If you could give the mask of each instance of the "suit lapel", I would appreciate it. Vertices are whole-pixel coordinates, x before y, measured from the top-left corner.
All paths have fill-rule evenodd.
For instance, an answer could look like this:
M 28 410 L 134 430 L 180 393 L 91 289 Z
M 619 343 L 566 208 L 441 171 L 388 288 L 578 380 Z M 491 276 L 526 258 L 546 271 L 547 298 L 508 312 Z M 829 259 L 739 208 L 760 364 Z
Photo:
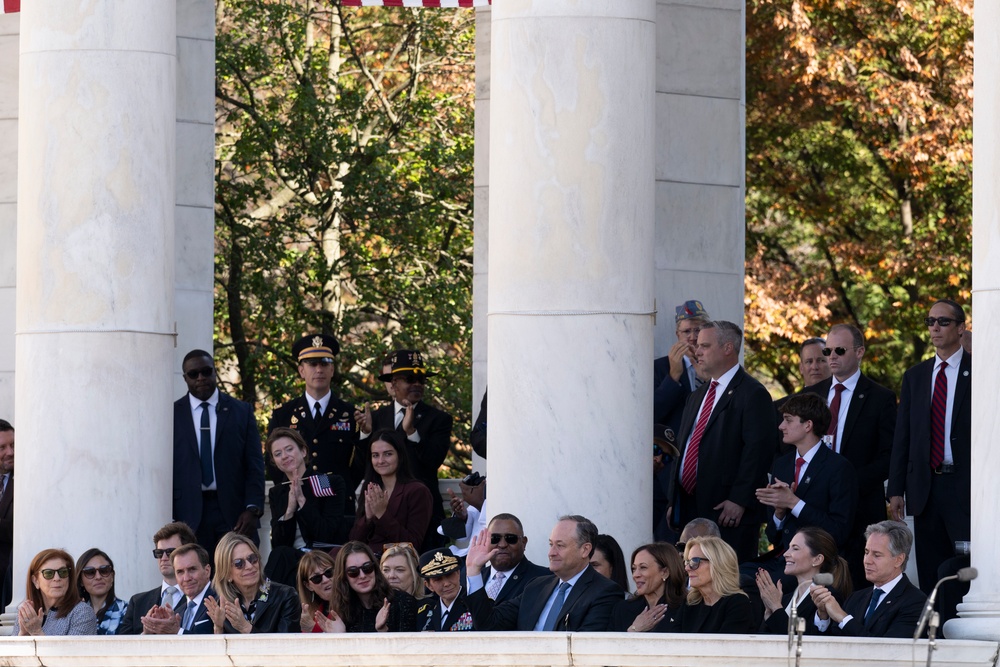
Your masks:
M 844 444 L 850 440 L 850 436 L 859 416 L 862 411 L 870 389 L 871 381 L 866 376 L 862 374 L 859 379 L 851 396 L 842 434 L 838 438 L 840 445 L 840 451 L 843 452 Z
M 963 355 L 959 367 L 955 391 L 955 397 L 953 405 L 952 422 L 953 433 L 957 421 L 962 413 L 958 407 L 968 394 L 971 383 L 971 355 L 963 351 Z
M 535 601 L 529 617 L 533 627 L 538 623 L 544 610 L 545 605 L 555 589 L 560 580 L 555 575 L 545 585 L 540 587 L 539 595 Z
M 813 480 L 822 474 L 824 466 L 827 460 L 833 453 L 826 446 L 821 444 L 812 460 L 806 468 L 804 477 L 799 483 L 797 489 L 796 494 L 800 499 L 806 494 Z
M 214 456 L 217 463 L 220 451 L 225 440 L 223 434 L 227 432 L 230 416 L 230 404 L 226 396 L 220 393 L 217 408 L 217 421 L 216 426 Z
M 195 428 L 190 399 L 190 393 L 183 398 L 182 407 L 180 411 L 180 424 L 177 425 L 181 430 L 183 441 L 188 442 L 187 447 L 194 456 L 200 457 L 199 443 Z
M 717 400 L 706 427 L 706 431 L 711 428 L 717 418 L 730 404 L 743 379 L 744 371 L 740 368 L 733 377 L 721 395 Z M 710 384 L 707 381 L 706 385 Z

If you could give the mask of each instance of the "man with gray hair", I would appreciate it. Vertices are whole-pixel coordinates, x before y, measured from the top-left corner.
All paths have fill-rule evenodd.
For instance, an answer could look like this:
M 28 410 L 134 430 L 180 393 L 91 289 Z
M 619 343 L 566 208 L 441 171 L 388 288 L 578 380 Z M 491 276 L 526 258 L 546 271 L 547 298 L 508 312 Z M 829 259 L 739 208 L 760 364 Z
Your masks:
M 686 523 L 697 517 L 710 518 L 718 524 L 723 539 L 734 548 L 741 562 L 756 558 L 760 524 L 765 520 L 764 507 L 756 500 L 756 489 L 766 485 L 766 475 L 776 450 L 778 433 L 776 417 L 768 391 L 739 366 L 739 355 L 743 333 L 736 324 L 724 321 L 710 321 L 701 324 L 696 355 L 699 375 L 707 381 L 688 398 L 677 439 L 684 446 L 675 475 L 675 502 L 679 504 L 681 522 Z
M 853 593 L 842 608 L 829 589 L 823 586 L 815 586 L 810 593 L 817 608 L 815 620 L 818 630 L 844 636 L 912 638 L 928 596 L 910 583 L 904 572 L 914 538 L 904 523 L 886 520 L 869 525 L 865 533 L 866 540 L 864 567 L 867 579 L 873 586 Z
M 711 318 L 699 300 L 689 300 L 675 308 L 676 336 L 677 340 L 666 356 L 658 358 L 654 361 L 654 423 L 664 425 L 676 432 L 679 427 L 687 397 L 699 386 L 694 364 L 698 335 L 702 324 Z

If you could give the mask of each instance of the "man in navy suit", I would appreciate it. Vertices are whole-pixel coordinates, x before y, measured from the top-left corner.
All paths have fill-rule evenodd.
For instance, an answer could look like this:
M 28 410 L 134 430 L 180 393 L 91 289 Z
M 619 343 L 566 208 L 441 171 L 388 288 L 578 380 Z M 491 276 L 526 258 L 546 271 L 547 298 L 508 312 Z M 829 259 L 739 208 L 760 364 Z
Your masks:
M 768 391 L 739 366 L 739 353 L 742 342 L 742 331 L 735 323 L 718 321 L 703 323 L 699 334 L 697 355 L 699 375 L 707 380 L 687 401 L 677 441 L 683 448 L 673 479 L 675 486 L 675 507 L 679 502 L 681 523 L 685 524 L 697 517 L 712 519 L 718 524 L 723 539 L 734 548 L 741 563 L 757 557 L 760 523 L 766 519 L 763 507 L 756 499 L 756 489 L 766 486 L 766 476 L 777 447 L 777 428 L 775 411 Z
M 188 524 L 195 531 L 199 542 L 211 555 L 220 537 L 230 531 L 240 532 L 259 543 L 258 528 L 264 505 L 264 468 L 260 436 L 251 406 L 219 392 L 217 388 L 214 361 L 206 351 L 193 350 L 185 356 L 182 368 L 189 393 L 174 403 L 174 443 L 173 518 Z
M 154 607 L 168 607 L 172 611 L 178 608 L 183 594 L 177 582 L 171 558 L 173 551 L 185 544 L 197 543 L 196 537 L 190 527 L 182 522 L 173 522 L 164 526 L 153 535 L 153 556 L 157 560 L 162 579 L 161 584 L 151 590 L 133 595 L 129 601 L 124 615 L 116 631 L 117 635 L 136 635 L 142 633 L 144 628 L 142 620 Z
M 516 597 L 522 593 L 526 584 L 535 578 L 552 574 L 547 568 L 535 564 L 524 557 L 527 539 L 524 535 L 522 522 L 514 514 L 502 513 L 494 516 L 487 527 L 491 545 L 495 553 L 489 560 L 489 565 L 482 569 L 482 582 L 488 596 L 497 604 Z
M 603 631 L 607 629 L 612 607 L 622 600 L 622 591 L 617 585 L 594 570 L 589 563 L 598 531 L 594 524 L 582 516 L 563 516 L 552 530 L 549 541 L 549 568 L 553 576 L 542 576 L 529 581 L 519 596 L 497 604 L 488 596 L 481 577 L 482 568 L 498 551 L 492 547 L 489 531 L 485 529 L 473 538 L 466 559 L 468 595 L 466 600 L 477 630 L 560 631 Z
M 0 609 L 4 609 L 11 601 L 13 594 L 11 559 L 13 543 L 14 450 L 15 434 L 13 426 L 5 420 L 0 419 Z
M 846 544 L 854 516 L 857 497 L 857 476 L 851 464 L 824 444 L 821 438 L 828 430 L 832 416 L 824 400 L 815 394 L 801 394 L 789 398 L 782 407 L 783 419 L 779 427 L 784 443 L 794 446 L 794 450 L 778 458 L 772 468 L 772 483 L 756 491 L 758 500 L 771 509 L 766 531 L 769 539 L 776 548 L 764 567 L 774 576 L 780 575 L 784 566 L 783 554 L 793 536 L 803 526 L 817 526 L 829 532 L 841 549 Z
M 864 563 L 867 578 L 874 586 L 853 593 L 842 608 L 830 590 L 822 586 L 814 586 L 811 592 L 817 611 L 814 620 L 819 631 L 844 636 L 910 638 L 914 634 L 927 598 L 925 594 L 911 584 L 903 573 L 913 539 L 909 529 L 901 522 L 883 521 L 867 527 Z
M 142 618 L 143 634 L 214 634 L 214 624 L 208 614 L 204 599 L 210 596 L 218 601 L 218 597 L 211 585 L 211 568 L 208 552 L 198 544 L 185 544 L 175 549 L 171 555 L 171 561 L 179 587 L 183 595 L 175 610 L 167 606 L 157 605 Z
M 675 308 L 676 335 L 677 340 L 666 356 L 658 358 L 654 361 L 654 423 L 664 425 L 676 432 L 679 428 L 682 415 L 687 398 L 697 386 L 694 362 L 698 336 L 702 324 L 711 319 L 700 301 L 690 300 Z
M 891 458 L 888 489 L 892 517 L 902 521 L 904 510 L 914 517 L 917 568 L 921 590 L 931 592 L 937 580 L 939 566 L 954 555 L 955 542 L 970 540 L 971 486 L 971 355 L 963 350 L 962 339 L 965 332 L 965 315 L 961 306 L 952 300 L 938 300 L 925 320 L 936 355 L 910 368 L 903 376 L 900 404 Z

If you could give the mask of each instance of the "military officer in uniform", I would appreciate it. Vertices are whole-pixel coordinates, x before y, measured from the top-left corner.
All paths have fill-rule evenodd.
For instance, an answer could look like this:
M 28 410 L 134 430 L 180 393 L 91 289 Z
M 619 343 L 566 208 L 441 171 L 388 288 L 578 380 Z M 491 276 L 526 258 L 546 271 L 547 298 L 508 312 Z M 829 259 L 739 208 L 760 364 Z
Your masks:
M 334 474 L 343 477 L 348 491 L 345 513 L 354 516 L 354 493 L 363 472 L 363 458 L 357 455 L 359 443 L 354 414 L 354 406 L 334 396 L 330 390 L 334 372 L 334 357 L 339 351 L 339 345 L 334 337 L 326 334 L 311 334 L 303 337 L 293 345 L 292 352 L 298 363 L 298 372 L 305 384 L 305 393 L 273 411 L 268 428 L 269 433 L 280 426 L 298 430 L 308 446 L 306 465 L 307 474 Z

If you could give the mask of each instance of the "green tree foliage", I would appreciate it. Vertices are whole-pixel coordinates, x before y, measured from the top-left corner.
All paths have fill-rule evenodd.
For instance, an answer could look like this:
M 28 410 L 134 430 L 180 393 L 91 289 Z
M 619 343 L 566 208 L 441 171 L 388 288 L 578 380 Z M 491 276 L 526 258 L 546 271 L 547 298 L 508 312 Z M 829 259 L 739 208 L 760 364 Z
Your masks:
M 971 291 L 972 0 L 751 0 L 747 7 L 747 323 L 749 364 L 786 392 L 797 388 L 797 345 L 807 337 L 823 335 L 834 322 L 856 323 L 870 339 L 863 370 L 897 390 L 902 372 L 929 352 L 923 318 L 935 298 L 948 297 L 968 304 Z
M 341 8 L 335 0 L 217 0 L 216 239 L 216 353 L 235 379 L 230 391 L 254 404 L 263 421 L 275 406 L 303 391 L 289 348 L 300 335 L 318 331 L 330 332 L 342 343 L 333 393 L 356 403 L 387 400 L 384 386 L 375 379 L 385 354 L 395 348 L 420 348 L 439 377 L 429 387 L 427 398 L 455 416 L 455 441 L 449 463 L 459 473 L 467 468 L 470 413 L 474 13 L 467 10 L 429 10 Z

